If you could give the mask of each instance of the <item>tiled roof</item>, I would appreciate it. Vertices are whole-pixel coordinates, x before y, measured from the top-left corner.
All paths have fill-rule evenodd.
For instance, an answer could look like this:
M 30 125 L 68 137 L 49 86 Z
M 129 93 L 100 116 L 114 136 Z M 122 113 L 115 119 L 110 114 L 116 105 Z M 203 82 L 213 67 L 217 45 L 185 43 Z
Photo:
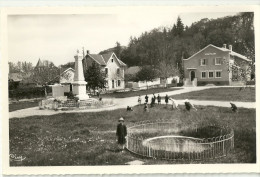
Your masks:
M 93 59 L 98 63 L 101 65 L 106 65 L 109 60 L 113 54 L 115 52 L 109 52 L 101 55 L 99 54 L 89 54 L 84 58 L 89 57 Z M 126 64 L 119 59 L 118 60 L 119 64 L 122 66 L 126 66 Z
M 235 52 L 230 50 L 226 48 L 218 47 L 211 44 L 210 44 L 204 48 L 196 53 L 192 55 L 192 56 L 187 59 L 183 59 L 186 60 L 187 60 L 191 58 L 203 50 L 210 46 L 214 47 L 222 51 L 226 52 L 230 52 L 230 53 L 231 56 L 235 56 L 242 59 L 247 61 L 251 61 L 251 60 L 247 58 L 247 57 Z
M 106 63 L 102 57 L 102 55 L 94 54 L 88 54 L 88 56 L 92 58 L 98 63 L 101 65 L 106 65 Z

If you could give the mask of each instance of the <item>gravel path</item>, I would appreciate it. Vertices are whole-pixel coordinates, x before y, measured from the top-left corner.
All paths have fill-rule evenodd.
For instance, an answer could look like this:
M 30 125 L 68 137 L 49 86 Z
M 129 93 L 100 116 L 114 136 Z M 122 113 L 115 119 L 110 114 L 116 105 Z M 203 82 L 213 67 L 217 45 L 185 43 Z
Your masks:
M 111 107 L 97 109 L 75 110 L 63 111 L 45 110 L 41 110 L 37 107 L 28 108 L 15 111 L 9 113 L 9 118 L 22 118 L 30 116 L 45 115 L 51 115 L 63 113 L 90 112 L 97 112 L 114 110 L 122 108 L 126 108 L 128 106 L 134 106 L 138 104 L 137 100 L 139 96 L 134 96 L 136 97 L 118 98 L 114 98 L 115 106 Z M 189 100 L 195 105 L 208 106 L 229 107 L 230 107 L 230 102 L 228 101 L 218 101 L 198 100 Z M 216 88 L 214 87 L 184 87 L 183 89 L 172 91 L 167 92 L 159 93 L 162 96 L 165 96 L 166 94 L 171 95 L 175 95 L 190 92 L 203 90 L 212 88 Z M 232 102 L 235 103 L 238 107 L 249 108 L 256 108 L 256 103 L 254 102 Z M 180 105 L 184 105 L 184 100 L 177 100 Z M 142 95 L 142 104 L 144 101 L 144 95 Z M 152 96 L 151 94 L 147 96 L 149 96 L 149 101 Z M 162 100 L 162 104 L 165 104 L 164 100 Z M 159 94 L 155 92 L 156 97 Z

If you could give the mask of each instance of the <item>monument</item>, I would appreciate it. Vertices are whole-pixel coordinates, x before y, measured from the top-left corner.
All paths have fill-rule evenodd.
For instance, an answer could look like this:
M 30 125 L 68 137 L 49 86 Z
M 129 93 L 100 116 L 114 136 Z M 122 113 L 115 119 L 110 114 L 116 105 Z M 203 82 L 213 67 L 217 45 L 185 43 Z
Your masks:
M 80 52 L 77 49 L 77 53 L 75 57 L 74 55 L 75 61 L 75 69 L 74 82 L 72 83 L 73 87 L 73 92 L 79 100 L 86 100 L 90 98 L 86 92 L 86 88 L 87 82 L 85 80 L 83 70 L 83 63 L 82 65 L 83 55 L 78 53 Z

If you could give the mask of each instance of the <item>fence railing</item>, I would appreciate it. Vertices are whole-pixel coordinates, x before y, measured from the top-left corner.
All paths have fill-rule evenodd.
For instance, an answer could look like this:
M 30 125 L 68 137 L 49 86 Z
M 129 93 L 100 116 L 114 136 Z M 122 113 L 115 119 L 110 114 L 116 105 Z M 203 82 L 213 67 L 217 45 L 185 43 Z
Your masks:
M 214 125 L 194 125 L 194 128 L 176 126 L 176 123 L 168 120 L 154 122 L 146 121 L 137 123 L 128 128 L 127 145 L 127 149 L 132 152 L 139 155 L 147 157 L 170 160 L 196 160 L 211 159 L 223 157 L 227 155 L 234 147 L 234 131 L 227 127 L 222 127 Z M 206 134 L 214 132 L 213 133 L 214 136 Z M 204 138 L 200 137 L 204 134 Z

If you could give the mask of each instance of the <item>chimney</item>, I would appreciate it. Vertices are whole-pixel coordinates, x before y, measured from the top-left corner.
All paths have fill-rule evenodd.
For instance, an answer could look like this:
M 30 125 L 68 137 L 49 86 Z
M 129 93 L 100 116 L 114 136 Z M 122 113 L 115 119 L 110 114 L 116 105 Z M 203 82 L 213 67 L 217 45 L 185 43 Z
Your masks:
M 88 56 L 89 53 L 89 50 L 86 51 Z
M 229 45 L 229 50 L 232 51 L 232 45 Z
M 223 48 L 226 48 L 226 44 L 223 44 Z

